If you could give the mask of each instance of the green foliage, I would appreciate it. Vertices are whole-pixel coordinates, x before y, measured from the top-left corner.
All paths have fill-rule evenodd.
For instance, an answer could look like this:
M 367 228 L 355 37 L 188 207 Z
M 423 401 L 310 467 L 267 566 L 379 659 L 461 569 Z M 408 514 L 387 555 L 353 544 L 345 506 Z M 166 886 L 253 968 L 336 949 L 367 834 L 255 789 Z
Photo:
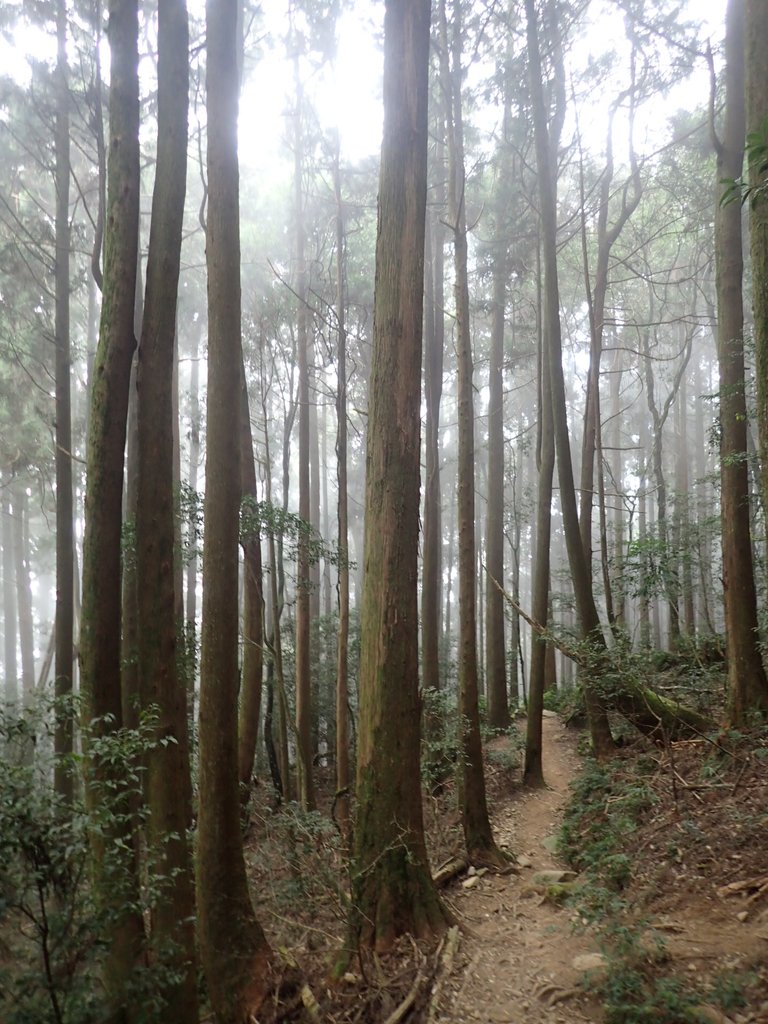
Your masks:
M 309 547 L 310 564 L 315 565 L 322 560 L 331 565 L 338 567 L 342 565 L 338 545 L 327 543 L 314 528 L 311 524 L 298 515 L 268 501 L 258 501 L 247 495 L 242 501 L 240 516 L 240 531 L 241 541 L 258 534 L 262 528 L 291 542 L 288 551 L 289 557 L 296 558 L 299 540 L 305 540 Z M 351 570 L 355 568 L 355 563 L 347 560 L 346 567 Z
M 719 203 L 724 206 L 737 201 L 743 205 L 748 202 L 753 208 L 763 201 L 768 193 L 768 181 L 765 177 L 768 173 L 768 119 L 754 132 L 748 133 L 746 143 L 746 153 L 748 166 L 759 180 L 759 184 L 753 186 L 743 177 L 736 179 L 722 179 L 720 184 L 725 187 Z
M 0 762 L 0 979 L 0 1018 L 6 1024 L 88 1024 L 104 1020 L 106 1011 L 101 981 L 101 963 L 108 946 L 115 909 L 100 905 L 92 881 L 92 850 L 101 849 L 99 869 L 113 893 L 124 893 L 126 902 L 134 898 L 126 870 L 135 853 L 125 842 L 103 843 L 104 836 L 114 836 L 117 823 L 133 816 L 142 792 L 142 762 L 152 743 L 153 725 L 149 717 L 135 730 L 120 730 L 99 735 L 99 722 L 85 738 L 90 754 L 88 763 L 73 755 L 67 764 L 84 782 L 74 803 L 66 806 L 53 790 L 52 738 L 54 714 L 77 716 L 77 701 L 58 703 L 46 698 L 27 709 L 0 708 L 0 742 L 4 755 Z M 172 976 L 163 950 L 151 966 L 135 970 L 130 998 L 140 1021 L 150 1024 L 167 1019 L 168 1008 L 161 996 Z M 146 912 L 162 895 L 168 880 L 148 865 L 139 911 Z M 89 765 L 95 762 L 112 769 L 96 778 Z M 86 801 L 86 792 L 98 793 L 99 800 Z

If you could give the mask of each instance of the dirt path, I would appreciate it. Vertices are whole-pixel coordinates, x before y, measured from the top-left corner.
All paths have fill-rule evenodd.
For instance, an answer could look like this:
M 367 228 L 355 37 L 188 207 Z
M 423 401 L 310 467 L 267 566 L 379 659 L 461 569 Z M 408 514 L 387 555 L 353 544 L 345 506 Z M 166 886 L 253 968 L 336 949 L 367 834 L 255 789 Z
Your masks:
M 587 935 L 573 931 L 571 912 L 546 903 L 531 882 L 535 872 L 563 867 L 552 850 L 568 794 L 568 785 L 580 768 L 573 734 L 566 732 L 559 718 L 544 718 L 544 738 L 546 790 L 520 793 L 498 810 L 493 821 L 496 838 L 523 859 L 519 874 L 507 876 L 485 875 L 473 889 L 453 888 L 448 899 L 463 927 L 458 965 L 441 996 L 439 1010 L 433 1020 L 454 1024 L 477 1022 L 484 1024 L 517 1024 L 522 1021 L 555 1024 L 601 1020 L 599 1008 L 576 990 L 583 973 L 572 963 L 577 956 L 596 952 Z

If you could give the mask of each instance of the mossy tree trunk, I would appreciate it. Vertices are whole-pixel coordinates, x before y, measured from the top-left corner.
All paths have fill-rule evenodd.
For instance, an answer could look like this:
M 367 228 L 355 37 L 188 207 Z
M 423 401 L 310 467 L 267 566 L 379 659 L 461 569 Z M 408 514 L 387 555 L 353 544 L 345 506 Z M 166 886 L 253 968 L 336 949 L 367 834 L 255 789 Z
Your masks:
M 366 464 L 365 551 L 361 635 L 359 743 L 357 781 L 358 812 L 354 846 L 353 942 L 371 948 L 388 949 L 403 932 L 423 936 L 442 933 L 449 921 L 432 881 L 425 848 L 420 784 L 420 707 L 418 681 L 417 565 L 419 518 L 420 428 L 419 417 L 422 337 L 427 148 L 427 94 L 430 0 L 386 0 L 384 34 L 384 133 L 381 157 L 374 310 L 374 336 L 370 382 Z
M 186 0 L 160 0 L 158 11 L 158 147 L 149 242 L 146 289 L 137 374 L 137 430 L 138 450 L 136 516 L 137 619 L 139 687 L 142 708 L 156 708 L 157 723 L 147 761 L 148 847 L 151 868 L 163 877 L 163 887 L 152 913 L 152 944 L 160 961 L 172 965 L 174 980 L 163 992 L 180 1024 L 197 1022 L 197 975 L 194 924 L 195 906 L 191 854 L 187 838 L 192 824 L 192 796 L 185 682 L 178 669 L 180 628 L 176 571 L 176 500 L 174 492 L 174 379 L 176 316 L 186 181 L 189 57 Z
M 239 175 L 237 154 L 238 76 L 238 0 L 208 0 L 206 11 L 207 36 L 208 204 L 206 251 L 208 274 L 208 376 L 206 479 L 203 562 L 203 602 L 199 736 L 200 752 L 197 880 L 199 948 L 213 1010 L 219 1024 L 241 1024 L 258 1017 L 271 984 L 271 952 L 250 901 L 242 846 L 237 754 L 238 648 L 238 551 L 241 490 L 240 435 L 232 430 L 232 410 L 240 410 L 242 369 L 239 216 Z
M 729 719 L 736 725 L 743 725 L 750 712 L 757 710 L 768 711 L 768 686 L 760 649 L 757 615 L 757 602 L 752 551 L 747 450 L 747 416 L 743 338 L 743 296 L 742 217 L 739 203 L 721 203 L 722 179 L 738 179 L 742 174 L 746 122 L 744 90 L 744 0 L 730 0 L 726 14 L 725 117 L 721 138 L 717 137 L 713 116 L 711 128 L 717 156 L 715 211 L 715 248 L 718 309 L 717 349 L 720 380 L 720 453 L 723 580 L 729 690 Z M 755 277 L 755 295 L 760 291 L 759 278 Z
M 122 725 L 121 651 L 121 549 L 123 472 L 131 365 L 135 347 L 134 320 L 140 187 L 138 56 L 138 8 L 135 0 L 110 0 L 108 32 L 111 56 L 109 163 L 101 325 L 91 384 L 83 554 L 83 596 L 80 636 L 80 669 L 86 714 L 97 734 L 114 734 Z M 116 814 L 113 802 L 107 809 L 107 831 L 94 841 L 93 857 L 96 895 L 111 918 L 111 941 L 105 963 L 105 986 L 111 1009 L 109 1021 L 129 1021 L 135 1016 L 128 993 L 133 970 L 143 957 L 144 929 L 139 906 L 130 814 Z M 108 790 L 119 794 L 123 776 L 112 763 L 102 763 L 92 757 L 91 772 L 98 785 L 91 786 L 87 796 L 96 815 L 103 811 L 102 794 Z

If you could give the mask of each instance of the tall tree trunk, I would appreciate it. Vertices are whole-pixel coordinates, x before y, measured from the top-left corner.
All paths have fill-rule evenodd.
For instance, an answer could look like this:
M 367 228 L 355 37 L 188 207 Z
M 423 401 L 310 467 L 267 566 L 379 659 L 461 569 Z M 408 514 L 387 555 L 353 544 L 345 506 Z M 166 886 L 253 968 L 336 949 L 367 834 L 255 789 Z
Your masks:
M 537 489 L 535 558 L 532 584 L 531 606 L 534 620 L 547 627 L 550 605 L 550 584 L 551 508 L 555 459 L 555 443 L 549 367 L 546 350 L 547 339 L 539 331 L 540 363 L 538 446 L 537 458 L 538 478 Z M 546 685 L 547 655 L 548 643 L 536 633 L 532 632 L 528 691 L 524 781 L 529 786 L 540 786 L 544 785 L 543 764 L 543 737 L 542 724 L 543 696 Z
M 458 478 L 457 489 L 459 588 L 459 765 L 459 796 L 466 849 L 471 860 L 503 866 L 504 858 L 493 840 L 486 798 L 478 703 L 478 674 L 475 542 L 474 421 L 470 311 L 469 306 L 467 237 L 465 203 L 464 139 L 461 94 L 462 71 L 461 64 L 462 32 L 460 2 L 454 2 L 450 45 L 445 0 L 440 0 L 441 70 L 447 102 L 448 154 L 448 216 L 454 239 L 458 430 Z
M 742 248 L 741 210 L 738 203 L 721 204 L 717 195 L 715 214 L 716 271 L 718 306 L 717 348 L 720 377 L 720 468 L 724 604 L 728 662 L 729 718 L 734 725 L 743 725 L 753 711 L 768 712 L 768 685 L 760 651 L 751 538 L 747 452 L 747 418 L 743 345 Z M 726 105 L 722 139 L 716 138 L 713 112 L 711 126 L 717 157 L 717 188 L 723 178 L 738 179 L 742 173 L 745 125 L 743 49 L 744 45 L 744 0 L 729 0 L 726 19 Z M 755 274 L 755 296 L 760 292 L 760 278 Z M 748 22 L 750 32 L 758 27 Z
M 256 508 L 257 490 L 249 401 L 243 365 L 241 388 L 240 422 L 241 478 L 242 497 L 250 506 L 247 518 L 247 531 L 241 539 L 244 562 L 244 595 L 242 677 L 240 699 L 238 757 L 238 772 L 242 799 L 245 803 L 250 796 L 260 717 L 263 675 L 264 611 L 260 523 Z
M 97 735 L 115 733 L 122 725 L 121 646 L 121 549 L 123 472 L 131 365 L 136 344 L 134 325 L 140 189 L 138 55 L 138 10 L 136 0 L 111 0 L 109 7 L 110 76 L 110 129 L 105 259 L 100 334 L 93 370 L 87 455 L 87 482 L 83 552 L 83 597 L 80 642 L 81 683 L 88 716 Z M 97 896 L 111 920 L 111 940 L 105 963 L 105 986 L 111 1009 L 110 1022 L 131 1021 L 136 1013 L 129 994 L 133 971 L 143 956 L 144 928 L 139 908 L 131 815 L 116 813 L 112 805 L 107 832 L 94 838 L 93 858 Z M 96 808 L 107 790 L 119 795 L 124 784 L 123 768 L 92 756 L 91 770 L 99 785 L 88 787 L 89 799 Z
M 21 660 L 21 697 L 23 702 L 28 702 L 33 695 L 35 679 L 34 637 L 32 598 L 29 569 L 29 510 L 27 493 L 23 483 L 19 481 L 14 491 L 13 500 L 14 515 L 13 520 L 14 535 L 13 540 L 14 552 L 19 641 Z
M 753 290 L 754 334 L 756 366 L 757 412 L 764 518 L 764 526 L 768 532 L 768 403 L 768 198 L 764 192 L 756 201 L 750 203 L 749 219 Z M 745 36 L 746 133 L 763 139 L 768 118 L 768 7 L 763 0 L 738 0 L 744 4 Z M 761 169 L 764 157 L 762 153 L 756 159 L 750 161 L 749 182 L 752 187 L 765 189 L 768 177 Z
M 294 40 L 297 51 L 294 60 L 294 84 L 296 95 L 296 107 L 294 115 L 294 206 L 297 315 L 299 446 L 299 515 L 304 525 L 298 539 L 296 594 L 296 631 L 295 654 L 297 755 L 299 801 L 305 810 L 313 809 L 315 803 L 312 766 L 311 635 L 311 585 L 309 537 L 306 530 L 311 518 L 310 471 L 310 435 L 309 338 L 307 301 L 307 274 L 305 262 L 305 238 L 303 182 L 303 90 L 299 70 L 298 40 Z
M 208 376 L 206 481 L 203 562 L 203 611 L 199 740 L 200 756 L 197 876 L 199 949 L 214 1013 L 220 1024 L 240 1024 L 259 1015 L 271 984 L 271 951 L 250 902 L 240 827 L 237 750 L 238 644 L 238 551 L 241 478 L 239 431 L 232 437 L 231 409 L 240 410 L 242 375 L 239 211 L 239 175 L 237 153 L 238 77 L 238 0 L 208 0 L 206 11 L 207 36 L 208 208 L 206 251 L 208 274 L 209 367 Z
M 349 536 L 347 454 L 347 376 L 346 353 L 347 338 L 346 323 L 345 258 L 345 228 L 340 166 L 340 148 L 337 136 L 333 170 L 334 192 L 336 207 L 335 232 L 336 317 L 337 321 L 337 393 L 336 398 L 337 432 L 336 445 L 338 496 L 338 599 L 339 620 L 337 642 L 336 690 L 336 764 L 337 820 L 345 844 L 350 840 L 350 770 L 348 692 L 348 657 L 350 609 Z
M 553 416 L 557 461 L 564 529 L 578 617 L 583 638 L 594 646 L 597 657 L 604 651 L 605 643 L 594 599 L 589 572 L 580 535 L 568 427 L 562 356 L 557 259 L 556 199 L 553 163 L 543 90 L 538 28 L 535 0 L 525 0 L 530 78 L 538 172 L 544 275 L 544 335 L 546 339 L 553 407 Z M 585 679 L 585 697 L 594 752 L 599 757 L 608 756 L 614 747 L 605 707 L 596 694 L 592 679 Z
M 496 234 L 493 273 L 493 294 L 489 372 L 488 438 L 488 503 L 486 529 L 486 683 L 488 698 L 488 725 L 492 728 L 507 729 L 511 723 L 507 690 L 504 609 L 503 596 L 493 581 L 504 582 L 504 400 L 503 379 L 508 263 L 504 217 L 507 198 L 505 186 L 508 169 L 504 158 L 506 143 L 502 142 L 499 157 L 501 166 L 497 183 L 495 230 Z M 508 117 L 508 106 L 505 102 L 505 125 Z
M 136 547 L 139 685 L 143 709 L 156 708 L 157 722 L 147 760 L 148 844 L 151 863 L 168 880 L 152 912 L 152 942 L 157 956 L 168 963 L 173 979 L 163 986 L 163 996 L 173 1008 L 174 1018 L 185 1024 L 197 1022 L 197 973 L 194 926 L 195 906 L 189 834 L 192 824 L 192 798 L 185 680 L 179 670 L 179 623 L 177 616 L 180 585 L 177 579 L 176 498 L 174 483 L 174 384 L 176 317 L 186 181 L 189 56 L 186 0 L 160 0 L 158 13 L 158 145 L 147 266 L 147 279 L 137 373 L 137 428 L 138 452 L 136 515 Z
M 352 939 L 355 944 L 387 950 L 403 932 L 426 936 L 442 932 L 449 922 L 430 876 L 425 844 L 420 785 L 420 714 L 418 684 L 418 629 L 417 578 L 420 456 L 419 419 L 427 159 L 427 113 L 430 0 L 386 0 L 384 30 L 384 133 L 381 153 L 372 365 L 370 381 L 366 463 L 365 564 L 361 635 L 359 743 L 357 782 L 358 813 L 355 834 Z
M 441 223 L 436 219 L 428 219 L 426 231 L 425 305 L 424 388 L 426 412 L 425 439 L 425 467 L 421 608 L 422 634 L 422 685 L 428 701 L 425 725 L 431 751 L 436 744 L 442 726 L 437 706 L 437 696 L 441 687 L 440 659 L 441 577 L 442 568 L 441 503 L 439 432 L 444 352 L 444 230 Z M 436 203 L 442 207 L 441 194 Z
M 187 551 L 184 643 L 185 647 L 184 658 L 186 666 L 189 714 L 192 721 L 195 717 L 195 682 L 197 667 L 197 612 L 198 548 L 197 525 L 195 514 L 197 503 L 198 475 L 200 459 L 200 438 L 201 416 L 199 382 L 199 338 L 200 324 L 195 324 L 194 329 L 194 344 L 191 352 L 190 395 L 189 475 L 187 481 L 190 501 L 194 503 L 190 511 L 190 520 L 187 525 L 187 543 L 191 550 Z
M 17 614 L 14 581 L 13 531 L 12 512 L 10 499 L 11 491 L 10 474 L 4 472 L 0 497 L 0 506 L 2 553 L 4 647 L 4 696 L 7 703 L 12 704 L 18 700 L 17 631 Z
M 57 707 L 54 746 L 57 757 L 54 772 L 54 789 L 69 803 L 73 798 L 74 776 L 68 757 L 72 753 L 74 720 L 66 701 L 73 691 L 74 615 L 74 522 L 72 470 L 70 316 L 70 228 L 69 219 L 70 159 L 69 92 L 67 61 L 67 10 L 65 0 L 57 0 L 56 13 L 57 35 L 57 100 L 55 134 L 56 183 L 55 340 L 56 349 L 55 382 L 56 444 L 56 558 L 55 695 L 65 703 Z

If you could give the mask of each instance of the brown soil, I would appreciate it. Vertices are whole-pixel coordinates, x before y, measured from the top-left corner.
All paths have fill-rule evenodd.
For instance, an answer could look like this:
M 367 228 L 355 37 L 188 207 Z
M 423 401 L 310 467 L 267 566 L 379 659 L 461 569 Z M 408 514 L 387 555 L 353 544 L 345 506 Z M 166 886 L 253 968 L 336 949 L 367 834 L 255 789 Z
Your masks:
M 506 876 L 485 875 L 476 887 L 465 891 L 460 885 L 453 887 L 447 897 L 462 927 L 461 952 L 455 973 L 446 986 L 435 1020 L 457 1024 L 471 1021 L 486 1024 L 510 1024 L 521 1021 L 559 1023 L 601 1020 L 597 1005 L 582 994 L 578 987 L 583 973 L 573 968 L 574 957 L 596 951 L 588 936 L 574 932 L 571 913 L 548 902 L 532 879 L 538 871 L 566 867 L 551 850 L 568 796 L 568 786 L 579 770 L 579 759 L 575 752 L 576 735 L 564 729 L 560 719 L 544 717 L 544 737 L 546 788 L 537 790 L 515 789 L 504 794 L 495 792 L 493 823 L 497 841 L 518 856 L 524 865 L 517 874 Z M 501 738 L 492 742 L 491 749 L 500 749 L 510 741 Z

